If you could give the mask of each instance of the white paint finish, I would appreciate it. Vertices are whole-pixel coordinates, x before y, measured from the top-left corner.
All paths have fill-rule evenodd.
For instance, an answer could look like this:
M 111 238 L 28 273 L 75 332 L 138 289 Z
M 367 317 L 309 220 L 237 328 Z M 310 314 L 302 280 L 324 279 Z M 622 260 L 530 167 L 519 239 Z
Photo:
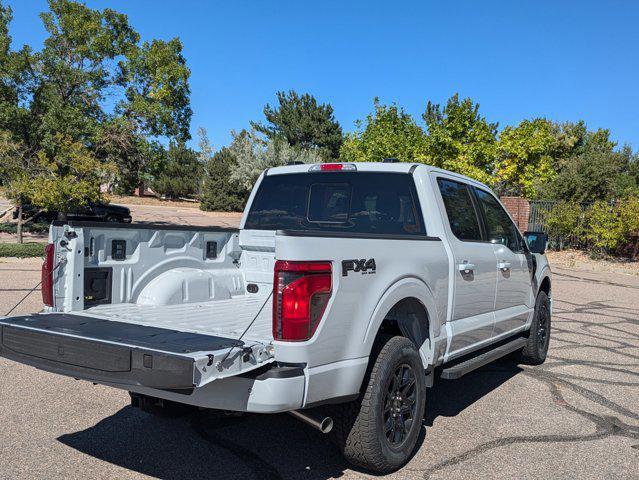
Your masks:
M 215 300 L 203 302 L 180 304 L 136 304 L 128 303 L 112 305 L 100 305 L 85 310 L 86 314 L 103 319 L 197 333 L 221 336 L 232 338 L 238 338 L 254 317 L 267 298 L 263 295 L 247 295 L 223 300 Z M 271 314 L 272 308 L 269 300 L 246 335 L 245 339 L 267 343 L 272 342 Z
M 497 260 L 497 266 L 496 270 L 498 278 L 495 306 L 495 325 L 492 335 L 497 336 L 503 333 L 515 330 L 525 325 L 531 310 L 534 306 L 532 296 L 531 277 L 526 256 L 522 253 L 515 253 L 506 246 L 499 244 L 494 244 L 495 255 Z
M 174 305 L 184 303 L 194 303 L 228 299 L 233 295 L 243 295 L 243 289 L 237 285 L 243 285 L 242 274 L 238 269 L 222 269 L 213 271 L 193 268 L 176 268 L 161 274 L 150 281 L 139 294 L 136 303 L 140 305 Z
M 375 335 L 367 335 L 372 321 L 378 325 L 393 305 L 388 304 L 386 310 L 376 310 L 380 299 L 396 284 L 406 278 L 415 278 L 421 286 L 414 295 L 424 304 L 429 304 L 433 308 L 429 313 L 434 322 L 441 323 L 446 317 L 448 286 L 448 264 L 440 260 L 446 256 L 442 241 L 374 239 L 305 237 L 285 236 L 276 236 L 276 255 L 278 260 L 331 260 L 333 267 L 333 293 L 315 335 L 306 342 L 275 342 L 278 360 L 286 362 L 303 362 L 311 367 L 334 362 L 346 358 L 355 358 L 369 355 Z M 351 273 L 342 277 L 341 261 L 355 258 L 375 258 L 376 274 Z M 403 294 L 413 296 L 412 290 L 408 289 Z M 397 254 L 399 248 L 403 254 Z M 425 300 L 431 294 L 431 300 Z
M 298 408 L 305 402 L 313 402 L 358 392 L 373 342 L 382 320 L 397 302 L 408 297 L 417 298 L 429 313 L 430 338 L 419 349 L 425 367 L 436 364 L 501 339 L 510 332 L 530 326 L 533 293 L 523 276 L 525 264 L 518 258 L 508 257 L 492 244 L 457 241 L 452 235 L 434 177 L 440 175 L 485 188 L 482 184 L 457 174 L 420 164 L 412 171 L 427 233 L 439 241 L 356 238 L 302 237 L 279 235 L 272 231 L 241 230 L 238 234 L 220 232 L 125 229 L 109 226 L 79 229 L 78 244 L 93 247 L 90 255 L 64 266 L 56 284 L 56 295 L 68 302 L 58 309 L 68 311 L 78 308 L 68 301 L 82 289 L 76 273 L 71 281 L 70 272 L 87 267 L 109 267 L 113 269 L 113 304 L 90 308 L 84 314 L 111 320 L 237 338 L 267 301 L 245 339 L 263 344 L 272 341 L 271 324 L 272 300 L 267 298 L 271 290 L 274 260 L 329 260 L 333 267 L 333 293 L 314 337 L 305 342 L 273 342 L 277 361 L 306 364 L 305 377 L 259 381 L 237 377 L 214 380 L 187 397 L 138 387 L 137 392 L 213 408 L 269 412 Z M 341 260 L 374 258 L 377 266 L 375 274 L 350 273 L 342 277 Z M 356 164 L 358 171 L 410 172 L 411 164 Z M 127 259 L 119 262 L 111 258 L 110 247 L 112 239 L 127 240 Z M 266 175 L 308 172 L 309 165 L 271 168 Z M 498 278 L 497 261 L 511 263 L 511 282 Z M 218 242 L 218 259 L 205 259 L 206 241 Z M 538 256 L 537 285 L 549 272 L 544 256 Z M 457 268 L 459 263 L 474 263 L 472 280 L 465 278 Z M 246 293 L 246 284 L 257 283 L 260 292 L 254 296 Z M 262 173 L 248 201 L 244 219 L 263 177 Z M 52 240 L 59 241 L 63 227 L 52 228 Z

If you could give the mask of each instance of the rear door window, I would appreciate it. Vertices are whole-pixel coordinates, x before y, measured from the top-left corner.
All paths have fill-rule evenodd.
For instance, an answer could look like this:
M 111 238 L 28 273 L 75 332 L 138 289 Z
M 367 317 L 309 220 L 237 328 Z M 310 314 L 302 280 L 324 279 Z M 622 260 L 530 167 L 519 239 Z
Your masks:
M 264 177 L 249 211 L 245 225 L 246 229 L 323 231 L 368 234 L 401 235 L 426 235 L 412 177 L 406 173 L 372 172 L 324 172 L 317 173 L 283 174 Z
M 473 203 L 469 186 L 463 183 L 443 178 L 438 178 L 437 180 L 444 204 L 451 229 L 453 233 L 458 239 L 468 241 L 482 241 L 480 226 L 477 213 Z

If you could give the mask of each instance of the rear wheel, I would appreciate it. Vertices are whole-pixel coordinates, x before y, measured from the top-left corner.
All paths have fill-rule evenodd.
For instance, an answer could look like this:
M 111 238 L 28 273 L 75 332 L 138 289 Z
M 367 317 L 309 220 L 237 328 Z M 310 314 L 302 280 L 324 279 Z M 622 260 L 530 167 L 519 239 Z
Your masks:
M 385 342 L 369 369 L 364 385 L 365 390 L 360 400 L 347 405 L 336 406 L 337 413 L 334 431 L 338 442 L 346 459 L 355 465 L 380 473 L 387 473 L 402 467 L 410 458 L 415 448 L 421 430 L 425 404 L 425 378 L 423 365 L 417 349 L 411 341 L 403 337 L 392 337 Z
M 551 325 L 551 317 L 550 302 L 548 296 L 545 291 L 540 291 L 537 297 L 534 316 L 529 334 L 527 343 L 520 352 L 518 359 L 520 363 L 531 365 L 538 365 L 544 363 L 546 358 L 549 346 Z

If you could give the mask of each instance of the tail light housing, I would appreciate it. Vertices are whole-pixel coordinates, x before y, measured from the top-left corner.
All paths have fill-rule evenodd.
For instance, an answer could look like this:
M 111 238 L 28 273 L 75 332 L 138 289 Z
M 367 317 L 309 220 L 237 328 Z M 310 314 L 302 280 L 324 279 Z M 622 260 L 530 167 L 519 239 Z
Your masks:
M 48 243 L 45 248 L 45 259 L 42 266 L 41 287 L 43 302 L 46 306 L 54 307 L 53 288 L 53 271 L 54 267 L 55 245 L 52 243 Z
M 310 339 L 316 330 L 324 312 L 332 291 L 332 267 L 330 262 L 308 262 L 276 261 L 274 275 L 273 298 L 273 335 L 275 340 L 288 341 L 304 341 Z

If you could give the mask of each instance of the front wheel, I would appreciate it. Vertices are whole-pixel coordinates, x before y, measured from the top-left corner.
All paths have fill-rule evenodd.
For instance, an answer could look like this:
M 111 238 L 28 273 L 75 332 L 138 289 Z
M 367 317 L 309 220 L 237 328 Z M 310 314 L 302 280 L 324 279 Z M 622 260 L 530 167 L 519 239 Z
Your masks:
M 524 364 L 533 365 L 539 365 L 545 362 L 549 346 L 551 325 L 551 316 L 550 301 L 545 291 L 539 291 L 536 302 L 534 316 L 527 342 L 519 354 L 519 362 Z
M 389 473 L 403 466 L 410 458 L 415 448 L 422 426 L 425 404 L 426 390 L 424 368 L 417 349 L 413 343 L 406 338 L 397 336 L 386 341 L 369 369 L 364 385 L 365 389 L 361 399 L 348 405 L 341 405 L 336 427 L 338 442 L 346 459 L 351 463 L 369 470 L 381 473 Z

